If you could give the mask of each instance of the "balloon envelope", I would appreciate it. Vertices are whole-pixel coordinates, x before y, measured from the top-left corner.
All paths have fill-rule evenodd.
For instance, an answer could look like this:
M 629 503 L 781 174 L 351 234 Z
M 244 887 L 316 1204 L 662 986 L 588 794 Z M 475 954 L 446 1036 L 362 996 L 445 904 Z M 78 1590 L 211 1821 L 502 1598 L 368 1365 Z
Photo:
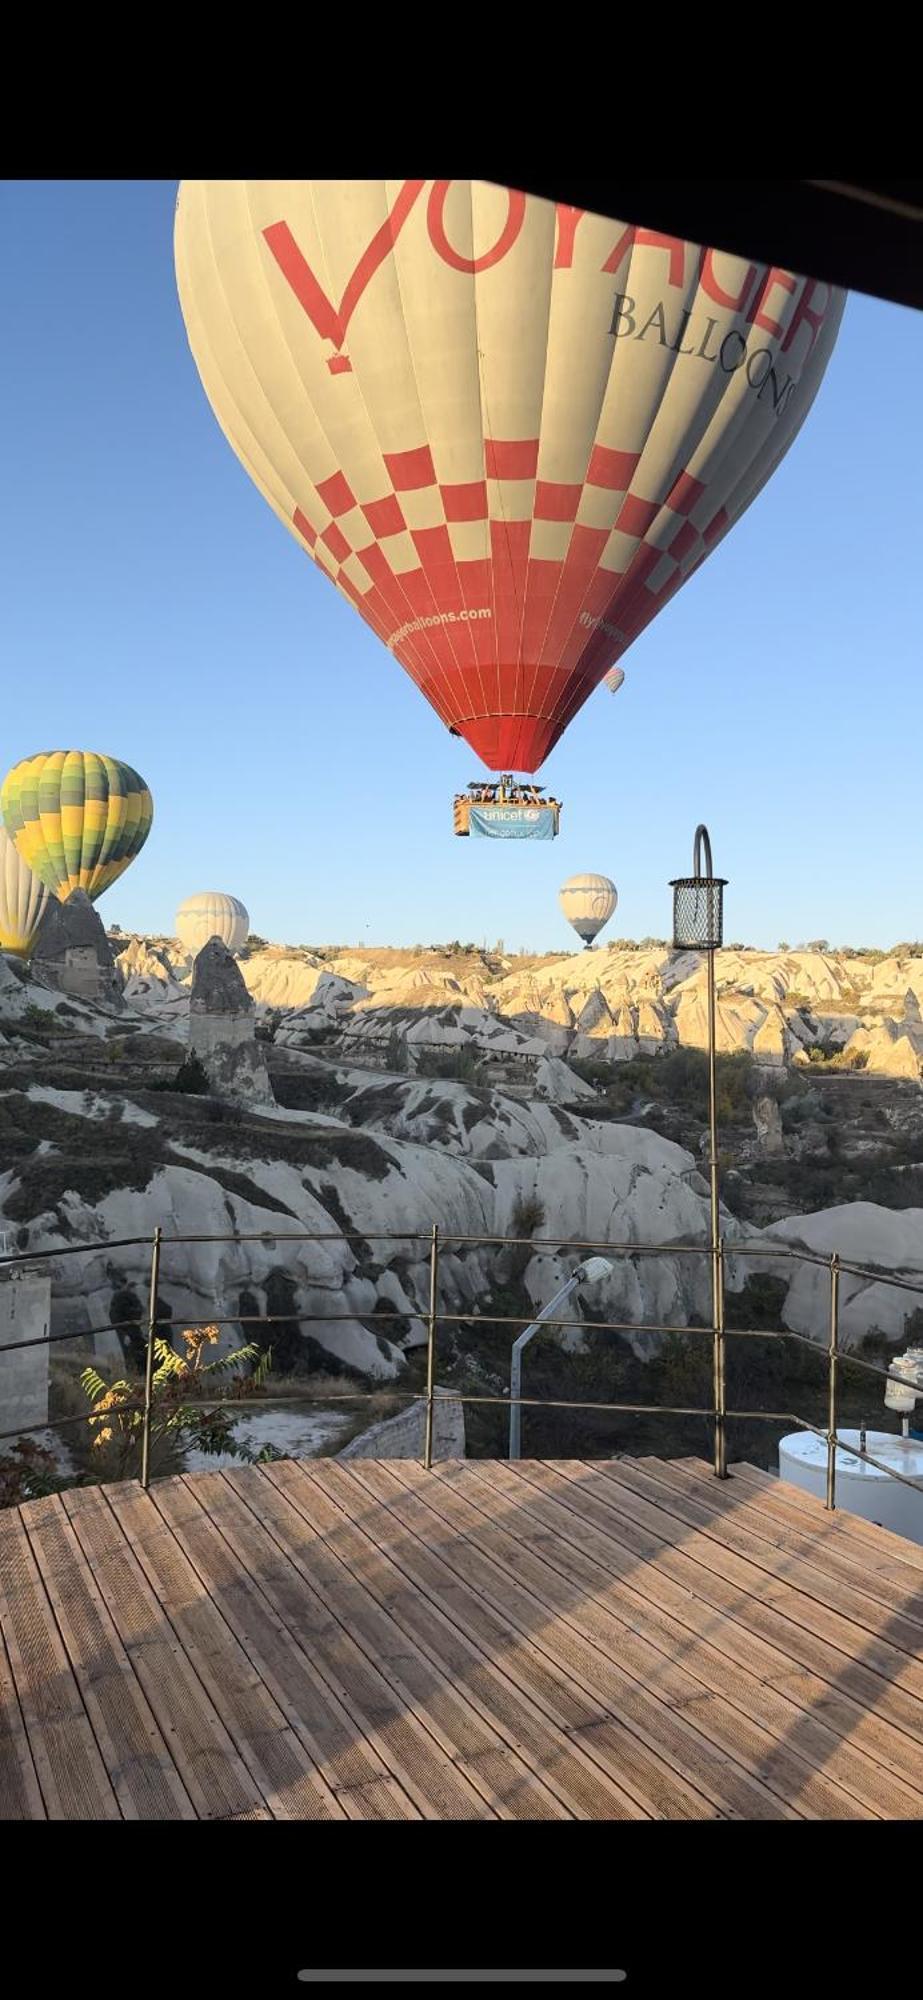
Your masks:
M 829 359 L 845 300 L 842 291 L 777 269 L 479 181 L 184 181 L 177 202 L 175 253 L 179 297 L 193 354 L 214 413 L 245 468 L 284 524 L 389 647 L 440 716 L 494 770 L 535 771 L 606 672 L 734 524 L 786 453 L 810 407 Z
M 588 873 L 575 875 L 566 882 L 559 891 L 559 904 L 567 920 L 586 944 L 590 945 L 614 913 L 618 900 L 615 884 L 605 876 Z
M 21 761 L 8 773 L 0 790 L 0 815 L 21 857 L 50 891 L 63 901 L 76 889 L 83 889 L 93 902 L 122 874 L 144 845 L 154 816 L 152 796 L 138 773 L 125 763 L 102 754 L 72 750 L 37 754 Z
M 190 956 L 194 956 L 213 936 L 217 936 L 232 953 L 242 950 L 249 933 L 250 923 L 248 912 L 240 900 L 223 892 L 207 891 L 189 897 L 180 905 L 176 915 L 176 935 Z
M 49 899 L 49 891 L 21 857 L 4 829 L 0 826 L 0 949 L 24 957 L 28 956 Z
M 619 667 L 615 667 L 604 676 L 604 683 L 609 692 L 613 694 L 617 693 L 623 684 L 625 679 L 624 670 Z

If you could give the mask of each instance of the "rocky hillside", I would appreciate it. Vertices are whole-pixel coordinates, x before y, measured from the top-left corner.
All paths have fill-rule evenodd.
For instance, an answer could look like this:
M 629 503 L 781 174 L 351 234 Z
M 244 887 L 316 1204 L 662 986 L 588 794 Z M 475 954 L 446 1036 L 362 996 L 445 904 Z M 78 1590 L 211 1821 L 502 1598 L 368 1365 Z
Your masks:
M 384 1053 L 401 1044 L 410 1068 L 423 1050 L 474 1046 L 485 1060 L 530 1070 L 547 1054 L 621 1063 L 663 1049 L 705 1047 L 707 1036 L 705 961 L 695 953 L 675 954 L 663 947 L 628 949 L 616 946 L 542 958 L 518 959 L 453 947 L 423 951 L 309 951 L 273 945 L 254 952 L 242 962 L 245 981 L 256 1002 L 274 1016 L 278 1039 L 297 1047 L 332 1041 L 359 1056 Z M 923 947 L 907 946 L 889 955 L 812 950 L 764 952 L 728 948 L 717 959 L 717 1031 L 720 1050 L 749 1052 L 762 1064 L 832 1060 L 874 1074 L 920 1080 L 923 1068 Z M 189 969 L 173 940 L 118 937 L 114 942 L 130 1002 L 181 1019 Z
M 53 1331 L 79 1335 L 74 1352 L 119 1364 L 139 1358 L 150 1249 L 123 1241 L 160 1227 L 174 1242 L 164 1252 L 159 1301 L 163 1321 L 218 1320 L 224 1346 L 262 1337 L 285 1376 L 307 1369 L 385 1384 L 418 1383 L 433 1223 L 441 1231 L 439 1379 L 498 1394 L 508 1373 L 511 1338 L 575 1265 L 578 1243 L 663 1245 L 660 1257 L 616 1256 L 611 1279 L 568 1311 L 580 1324 L 561 1337 L 584 1358 L 554 1394 L 599 1396 L 620 1353 L 619 1395 L 631 1392 L 630 1367 L 666 1366 L 671 1338 L 640 1329 L 705 1324 L 711 1309 L 707 1259 L 670 1253 L 670 1246 L 708 1244 L 708 1189 L 700 1170 L 704 1107 L 701 966 L 662 953 L 609 951 L 516 965 L 477 954 L 333 954 L 264 950 L 242 963 L 272 1090 L 263 1103 L 183 1087 L 190 971 L 164 941 L 129 939 L 118 957 L 125 995 L 95 1004 L 61 996 L 0 956 L 0 1224 L 11 1248 L 42 1251 L 53 1273 Z M 780 1242 L 923 1279 L 923 1096 L 918 1081 L 809 1061 L 822 1025 L 831 1049 L 892 1019 L 909 1047 L 921 959 L 866 966 L 861 1010 L 845 1014 L 845 959 L 728 954 L 722 972 L 721 1113 L 730 1324 L 786 1326 L 823 1337 L 827 1310 L 824 1272 L 766 1256 Z M 902 1338 L 921 1299 L 913 1292 L 850 1276 L 843 1283 L 843 1346 Z M 525 1237 L 522 1247 L 464 1239 Z M 656 1395 L 676 1401 L 676 1382 L 665 1378 Z M 595 1333 L 598 1321 L 617 1322 L 624 1335 Z

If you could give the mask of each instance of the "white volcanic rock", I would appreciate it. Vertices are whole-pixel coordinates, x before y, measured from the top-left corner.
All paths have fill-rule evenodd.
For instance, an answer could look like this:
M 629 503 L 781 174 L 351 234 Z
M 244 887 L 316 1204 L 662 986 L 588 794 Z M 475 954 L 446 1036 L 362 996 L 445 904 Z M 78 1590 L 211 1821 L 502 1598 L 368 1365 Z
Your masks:
M 716 995 L 716 1046 L 719 1051 L 729 1053 L 750 1047 L 754 1037 L 766 1017 L 763 1009 L 757 1001 L 723 991 Z M 708 1023 L 707 996 L 704 981 L 698 981 L 694 984 L 682 989 L 675 1004 L 674 1015 L 678 1040 L 681 1046 L 705 1049 L 708 1045 Z
M 923 1029 L 916 1020 L 897 1022 L 886 1016 L 874 1028 L 857 1028 L 846 1043 L 848 1052 L 864 1052 L 867 1058 L 866 1067 L 872 1073 L 905 1077 L 920 1081 L 923 1070 Z
M 923 1000 L 923 958 L 888 957 L 876 965 L 873 969 L 869 987 L 870 998 L 887 1002 L 899 993 L 912 992 L 919 1006 Z
M 499 1033 L 522 1038 L 504 1045 L 527 1061 L 540 1053 L 616 1063 L 677 1045 L 706 1048 L 705 961 L 697 952 L 607 949 L 554 955 L 519 969 L 514 959 L 500 973 L 479 954 L 338 954 L 335 959 L 273 946 L 241 963 L 245 981 L 258 1005 L 282 1013 L 278 1043 L 304 1049 L 336 1032 L 346 1048 L 387 1050 L 394 1035 L 422 1046 L 464 1046 L 500 1054 Z M 723 952 L 717 961 L 717 1043 L 722 1050 L 751 1050 L 759 1060 L 795 1060 L 816 1042 L 841 1047 L 857 1032 L 869 1033 L 889 1014 L 907 1029 L 922 1025 L 923 959 L 896 955 L 877 963 L 834 952 Z M 180 1034 L 189 969 L 166 941 L 129 940 L 120 957 L 128 1005 L 157 1015 L 164 1028 Z M 869 1069 L 883 1057 L 883 1074 L 914 1074 L 906 1049 L 895 1053 L 882 1042 L 873 1048 Z
M 749 1240 L 797 1246 L 827 1260 L 836 1252 L 848 1263 L 923 1283 L 923 1209 L 890 1210 L 871 1203 L 851 1203 L 778 1222 Z M 907 1318 L 923 1305 L 923 1295 L 876 1279 L 842 1272 L 840 1282 L 839 1338 L 844 1350 L 855 1349 L 873 1331 L 896 1343 L 904 1338 Z M 786 1279 L 788 1290 L 782 1317 L 785 1326 L 823 1341 L 829 1324 L 830 1276 L 828 1267 L 757 1256 L 729 1260 L 728 1285 L 736 1290 L 753 1271 Z M 883 1387 L 869 1377 L 870 1412 Z
M 573 1104 L 581 1100 L 595 1101 L 596 1093 L 592 1085 L 587 1083 L 563 1061 L 552 1056 L 543 1056 L 537 1066 L 534 1078 L 535 1096 L 559 1104 Z
M 334 1016 L 362 1001 L 365 990 L 362 985 L 344 979 L 321 960 L 307 957 L 289 957 L 263 952 L 241 961 L 240 969 L 247 988 L 254 1000 L 267 1007 L 284 1010 L 314 1008 Z
M 707 1246 L 709 1238 L 709 1202 L 690 1182 L 696 1171 L 692 1154 L 636 1127 L 599 1127 L 596 1148 L 582 1141 L 561 1147 L 545 1159 L 498 1161 L 490 1167 L 497 1193 L 495 1227 L 498 1235 L 516 1235 L 516 1216 L 523 1203 L 538 1203 L 546 1219 L 535 1227 L 533 1235 L 576 1244 L 685 1243 Z M 611 1278 L 584 1296 L 593 1317 L 632 1323 L 644 1320 L 656 1325 L 683 1325 L 692 1312 L 705 1317 L 710 1311 L 710 1277 L 708 1256 L 615 1257 Z M 550 1296 L 573 1266 L 577 1253 L 536 1250 L 523 1280 L 536 1308 Z M 639 1332 L 628 1336 L 636 1353 L 651 1355 L 661 1344 L 661 1336 Z M 723 1226 L 731 1239 L 743 1233 L 733 1218 L 726 1214 Z M 581 1318 L 579 1299 L 568 1307 L 568 1319 Z
M 25 1093 L 31 1101 L 50 1105 L 71 1115 L 82 1116 L 92 1121 L 108 1121 L 115 1109 L 119 1114 L 121 1122 L 155 1128 L 159 1120 L 147 1110 L 126 1100 L 111 1096 L 103 1097 L 89 1090 L 82 1092 L 63 1089 L 32 1083 L 27 1086 Z
M 499 1024 L 555 1055 L 621 1061 L 679 1044 L 706 1046 L 705 961 L 700 953 L 614 947 L 550 955 L 537 961 L 487 960 L 480 952 L 342 952 L 332 956 L 271 946 L 242 962 L 243 977 L 257 1004 L 284 1013 L 277 1037 L 283 1045 L 306 1046 L 332 1029 L 372 1049 L 415 1028 L 414 1040 L 423 1041 L 422 1023 L 440 1018 L 447 1027 L 447 1009 L 455 1008 L 454 1024 L 474 1047 L 486 1046 Z M 841 1046 L 858 1027 L 867 1031 L 887 1016 L 914 1024 L 923 998 L 923 957 L 892 955 L 878 963 L 852 955 L 812 951 L 758 952 L 725 949 L 718 958 L 718 1039 L 721 1050 L 750 1049 L 761 1059 L 792 1060 L 816 1042 Z M 179 1023 L 183 992 L 188 991 L 188 967 L 171 941 L 128 939 L 119 957 L 129 1005 Z M 433 1030 L 432 1043 L 447 1046 L 446 1033 Z M 887 1069 L 897 1059 L 881 1046 Z
M 216 935 L 199 950 L 194 959 L 189 1006 L 189 1049 L 202 1060 L 216 1094 L 248 1104 L 274 1103 L 263 1048 L 256 1040 L 254 1005 L 234 956 Z
M 110 942 L 118 968 L 127 984 L 131 978 L 155 983 L 166 987 L 188 985 L 189 961 L 172 941 L 158 941 L 134 935 L 125 939 L 110 934 Z
M 157 1171 L 144 1191 L 118 1189 L 92 1209 L 75 1193 L 60 1204 L 67 1225 L 65 1237 L 51 1218 L 30 1228 L 30 1248 L 47 1251 L 53 1282 L 55 1329 L 93 1332 L 108 1325 L 112 1293 L 129 1283 L 141 1299 L 147 1298 L 151 1232 L 160 1225 L 166 1238 L 219 1237 L 236 1229 L 241 1241 L 164 1242 L 159 1295 L 172 1309 L 175 1328 L 194 1320 L 225 1320 L 238 1311 L 240 1290 L 253 1291 L 265 1312 L 267 1282 L 272 1271 L 283 1270 L 296 1286 L 296 1313 L 318 1315 L 306 1329 L 337 1357 L 374 1378 L 391 1379 L 403 1365 L 399 1347 L 359 1323 L 375 1304 L 375 1286 L 360 1275 L 356 1253 L 343 1241 L 312 1242 L 280 1241 L 299 1228 L 332 1235 L 337 1226 L 322 1205 L 299 1187 L 301 1215 L 286 1217 L 226 1191 L 206 1173 L 178 1165 Z M 121 1362 L 118 1335 L 98 1330 L 93 1347 L 101 1359 Z M 224 1328 L 219 1353 L 240 1343 L 240 1327 Z M 83 1241 L 89 1254 L 56 1258 L 54 1249 L 74 1246 Z M 118 1240 L 135 1236 L 148 1239 L 137 1246 L 117 1249 Z

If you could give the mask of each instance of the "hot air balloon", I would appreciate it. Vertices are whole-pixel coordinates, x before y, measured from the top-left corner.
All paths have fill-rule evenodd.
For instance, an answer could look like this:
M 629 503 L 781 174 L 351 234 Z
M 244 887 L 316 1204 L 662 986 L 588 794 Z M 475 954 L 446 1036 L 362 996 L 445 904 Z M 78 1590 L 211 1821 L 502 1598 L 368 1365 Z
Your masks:
M 189 897 L 180 905 L 176 915 L 176 935 L 190 956 L 194 956 L 215 935 L 233 953 L 239 952 L 245 944 L 250 928 L 249 914 L 240 900 L 223 892 L 205 891 Z
M 603 875 L 588 873 L 573 876 L 560 888 L 558 900 L 565 917 L 583 941 L 587 949 L 591 948 L 596 937 L 615 911 L 619 899 L 614 882 Z
M 22 760 L 8 773 L 0 790 L 0 811 L 4 825 L 19 854 L 46 887 L 63 902 L 74 890 L 83 889 L 93 902 L 117 880 L 141 850 L 150 830 L 153 814 L 152 796 L 138 773 L 123 762 L 102 754 L 72 750 L 41 753 Z
M 790 446 L 814 399 L 835 341 L 845 294 L 812 279 L 491 184 L 463 181 L 184 181 L 177 202 L 175 254 L 179 296 L 193 355 L 218 423 L 269 505 L 408 671 L 447 727 L 461 734 L 491 772 L 536 771 L 592 690 L 750 504 Z
M 619 667 L 613 667 L 604 677 L 604 685 L 610 693 L 616 694 L 623 685 L 625 677 L 624 670 Z
M 49 898 L 49 892 L 21 857 L 4 829 L 0 826 L 0 949 L 22 957 L 29 955 Z

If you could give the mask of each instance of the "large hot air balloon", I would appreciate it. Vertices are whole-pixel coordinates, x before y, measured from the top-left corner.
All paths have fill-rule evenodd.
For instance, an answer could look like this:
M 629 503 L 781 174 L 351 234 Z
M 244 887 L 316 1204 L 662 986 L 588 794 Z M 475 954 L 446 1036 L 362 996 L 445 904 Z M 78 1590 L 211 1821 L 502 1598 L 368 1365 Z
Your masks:
M 121 761 L 96 753 L 72 750 L 41 753 L 22 760 L 8 773 L 0 790 L 0 815 L 19 854 L 46 887 L 62 901 L 79 888 L 95 901 L 124 871 L 141 850 L 150 830 L 153 814 L 152 796 L 138 773 Z
M 0 949 L 22 957 L 28 956 L 49 899 L 49 891 L 21 857 L 4 829 L 0 826 Z
M 558 900 L 564 915 L 588 948 L 592 947 L 594 940 L 613 914 L 617 905 L 618 897 L 616 886 L 609 878 L 598 874 L 586 873 L 573 876 L 560 888 Z
M 791 444 L 817 393 L 837 332 L 845 295 L 825 283 L 480 181 L 185 181 L 177 202 L 175 249 L 179 295 L 194 358 L 213 409 L 234 450 L 275 512 L 411 674 L 446 726 L 464 738 L 491 771 L 536 771 L 601 678 L 749 506 Z
M 189 897 L 180 905 L 176 915 L 176 935 L 190 956 L 194 956 L 213 936 L 217 936 L 233 954 L 239 952 L 245 944 L 250 928 L 249 914 L 240 900 L 223 892 L 205 891 Z

